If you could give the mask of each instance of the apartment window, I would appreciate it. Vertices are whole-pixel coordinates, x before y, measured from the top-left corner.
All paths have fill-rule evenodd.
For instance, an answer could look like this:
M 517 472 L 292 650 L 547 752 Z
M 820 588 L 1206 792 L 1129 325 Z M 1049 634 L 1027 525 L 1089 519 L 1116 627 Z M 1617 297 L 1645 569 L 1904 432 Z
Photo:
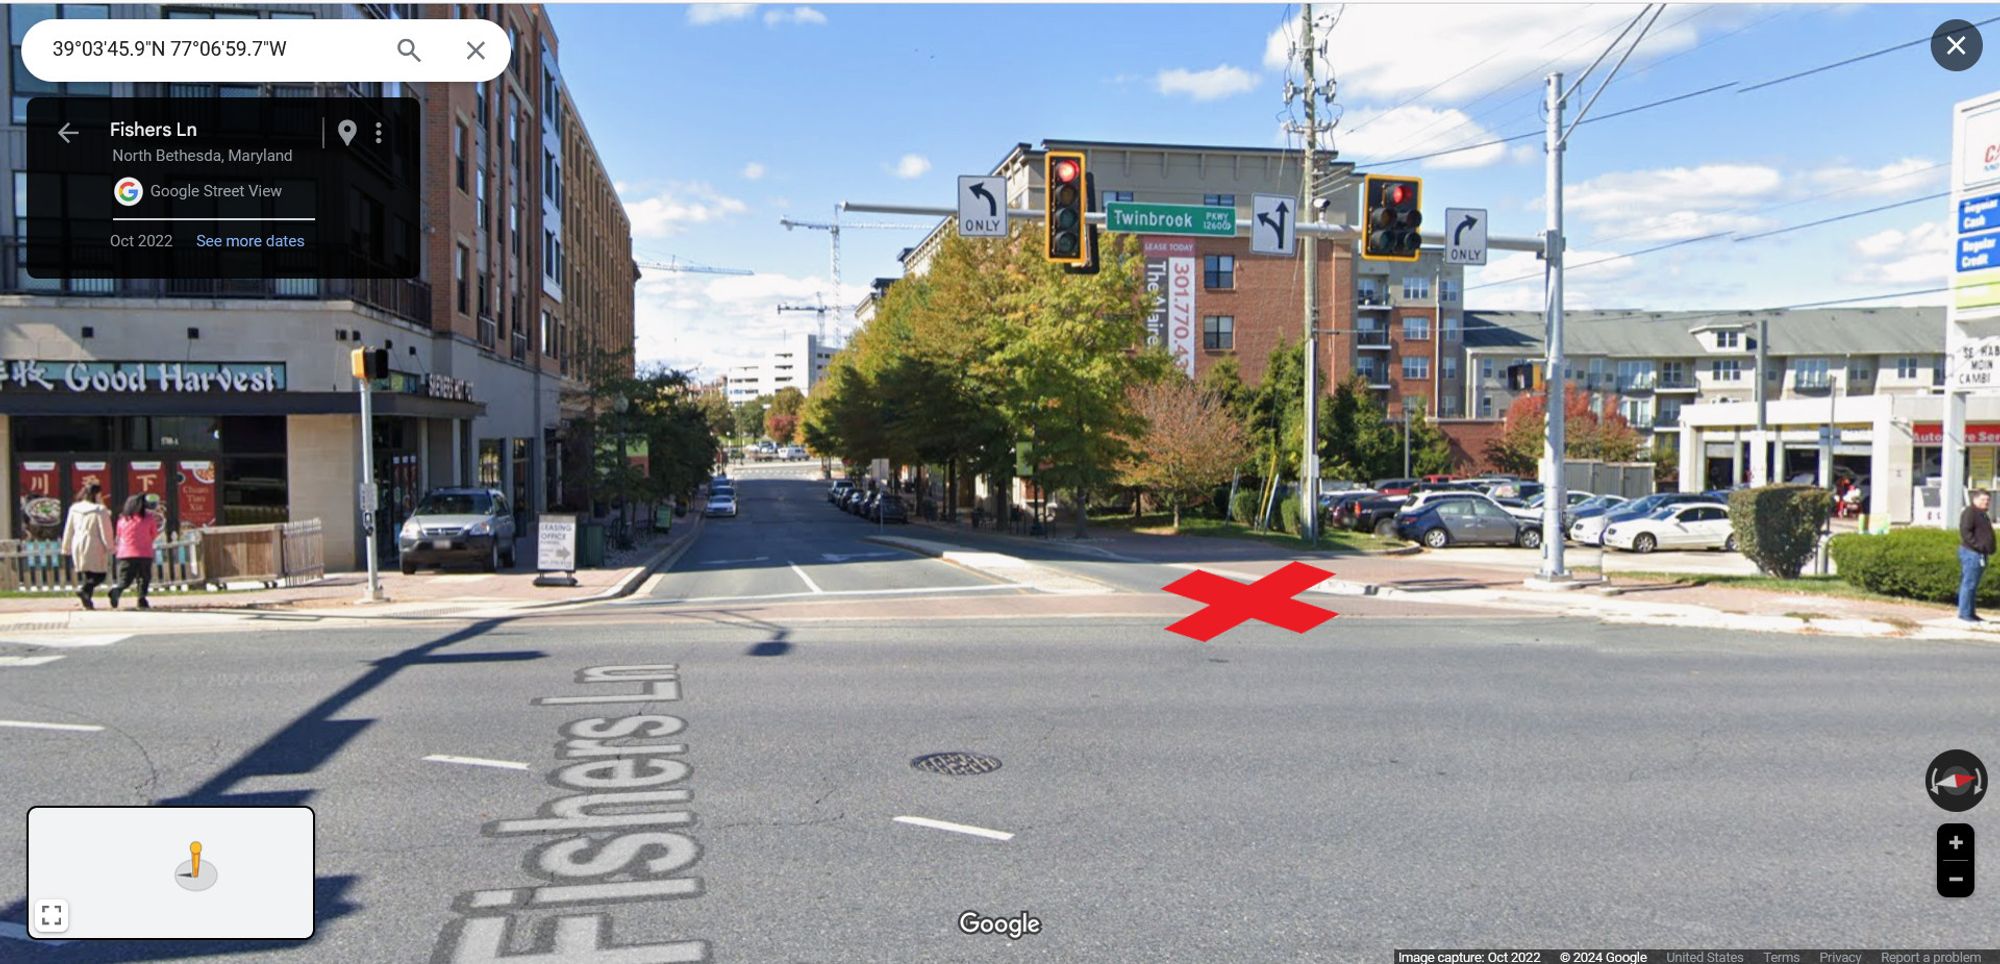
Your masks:
M 454 122 L 454 140 L 453 144 L 455 179 L 456 187 L 462 192 L 468 190 L 468 155 L 469 133 L 463 122 Z
M 509 211 L 509 231 L 511 238 L 511 250 L 518 255 L 522 249 L 520 225 L 521 204 L 517 193 L 512 202 Z
M 482 166 L 474 170 L 474 185 L 478 208 L 478 222 L 481 228 L 485 229 L 489 223 L 489 204 L 486 173 Z
M 1203 321 L 1203 347 L 1208 350 L 1228 351 L 1233 349 L 1233 339 L 1234 321 L 1233 316 L 1206 316 Z
M 1460 410 L 1462 400 L 1456 395 L 1443 395 L 1438 413 L 1442 417 L 1458 417 L 1462 414 Z
M 478 287 L 477 298 L 477 314 L 482 317 L 490 316 L 492 309 L 492 287 L 488 272 L 482 271 L 477 274 Z
M 1368 384 L 1376 384 L 1381 381 L 1379 364 L 1373 356 L 1361 358 L 1357 361 L 1356 370 Z
M 1402 281 L 1402 296 L 1404 300 L 1422 300 L 1430 297 L 1430 285 L 1428 277 L 1420 275 L 1405 275 Z
M 1482 358 L 1480 361 L 1480 377 L 1482 381 L 1489 381 L 1495 378 L 1495 368 L 1494 361 L 1490 358 Z
M 1402 320 L 1403 326 L 1403 339 L 1408 340 L 1430 340 L 1430 319 L 1424 316 L 1416 315 L 1405 315 Z
M 555 244 L 553 232 L 545 229 L 544 233 L 543 256 L 543 272 L 545 276 L 555 276 Z
M 1619 391 L 1638 391 L 1649 390 L 1655 387 L 1655 367 L 1652 361 L 1619 361 L 1617 365 L 1617 386 Z
M 1741 380 L 1741 368 L 1740 361 L 1736 359 L 1715 359 L 1710 361 L 1711 371 L 1711 379 L 1715 381 L 1726 381 L 1733 382 Z
M 1382 285 L 1377 279 L 1367 279 L 1358 282 L 1356 287 L 1357 303 L 1364 305 L 1383 305 L 1387 304 Z
M 1653 399 L 1649 398 L 1631 398 L 1621 399 L 1619 403 L 1619 414 L 1634 428 L 1650 428 L 1653 423 Z
M 1586 389 L 1592 389 L 1609 384 L 1609 374 L 1606 360 L 1602 358 L 1591 358 L 1588 362 L 1585 385 Z
M 454 268 L 456 307 L 457 313 L 466 314 L 469 310 L 469 301 L 468 280 L 470 269 L 470 251 L 464 244 L 456 245 L 456 258 Z
M 108 5 L 99 4 L 25 5 L 11 6 L 8 12 L 11 30 L 11 89 L 13 93 L 13 121 L 18 124 L 26 123 L 27 101 L 37 95 L 85 95 L 108 96 L 111 92 L 110 83 L 47 82 L 33 76 L 24 66 L 21 50 L 24 35 L 33 24 L 45 19 L 86 19 L 99 20 L 108 18 Z
M 1105 191 L 1103 194 L 1103 201 L 1107 203 L 1114 202 L 1123 202 L 1128 203 L 1133 201 L 1134 197 L 1133 192 L 1129 191 Z
M 1827 358 L 1800 358 L 1793 361 L 1794 387 L 1801 389 L 1820 389 L 1828 387 L 1830 383 L 1829 363 Z
M 1441 360 L 1440 367 L 1441 377 L 1448 380 L 1456 379 L 1459 374 L 1458 358 L 1451 356 L 1446 356 Z
M 1207 206 L 1218 206 L 1231 207 L 1235 206 L 1235 194 L 1205 194 L 1203 203 Z
M 1660 368 L 1659 384 L 1666 387 L 1678 387 L 1686 385 L 1685 365 L 1679 361 L 1663 362 Z
M 1234 268 L 1234 257 L 1229 255 L 1205 255 L 1204 286 L 1211 289 L 1231 289 L 1235 286 L 1233 282 Z
M 1492 398 L 1483 394 L 1478 397 L 1478 413 L 1480 418 L 1491 418 L 1493 409 Z
M 1869 380 L 1872 376 L 1871 368 L 1866 364 L 1851 364 L 1849 371 L 1849 378 L 1855 380 Z
M 1441 279 L 1440 284 L 1440 300 L 1450 302 L 1456 302 L 1460 300 L 1461 294 L 1460 282 L 1453 279 Z
M 489 114 L 488 103 L 488 82 L 482 81 L 475 84 L 475 108 L 474 115 L 475 123 L 483 129 L 487 127 Z
M 1918 359 L 1914 356 L 1900 356 L 1895 360 L 1896 370 L 1896 377 L 1900 380 L 1916 380 L 1918 370 Z
M 1459 341 L 1462 337 L 1463 330 L 1462 317 L 1455 315 L 1448 315 L 1443 318 L 1442 327 L 1442 338 L 1447 341 Z
M 1946 362 L 1944 355 L 1933 356 L 1932 367 L 1932 385 L 1944 385 Z
M 1430 375 L 1429 365 L 1430 359 L 1420 355 L 1414 356 L 1403 356 L 1402 361 L 1402 377 L 1406 379 L 1428 379 Z
M 1732 349 L 1741 347 L 1741 333 L 1737 331 L 1717 331 L 1715 335 L 1715 344 L 1718 349 Z
M 516 107 L 516 99 L 510 94 L 507 99 L 507 122 L 506 137 L 509 144 L 512 164 L 518 170 L 521 158 L 519 131 L 520 127 L 519 120 L 520 114 Z
M 543 171 L 544 195 L 551 199 L 555 198 L 556 191 L 555 187 L 557 170 L 554 152 L 544 149 Z
M 1678 398 L 1664 398 L 1658 401 L 1658 411 L 1654 423 L 1659 426 L 1673 426 L 1678 425 L 1680 412 L 1683 404 L 1682 400 Z

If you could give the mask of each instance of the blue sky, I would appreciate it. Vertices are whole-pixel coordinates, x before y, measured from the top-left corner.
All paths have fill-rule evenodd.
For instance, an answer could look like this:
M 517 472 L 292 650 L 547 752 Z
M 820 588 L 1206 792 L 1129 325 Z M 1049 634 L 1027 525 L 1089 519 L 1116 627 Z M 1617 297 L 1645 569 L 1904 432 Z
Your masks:
M 987 171 L 1014 143 L 1049 137 L 1279 146 L 1288 29 L 1297 29 L 1297 6 L 1263 5 L 553 5 L 566 80 L 634 219 L 637 251 L 756 271 L 755 277 L 648 274 L 639 291 L 639 357 L 714 373 L 757 358 L 785 332 L 810 329 L 812 315 L 776 313 L 777 303 L 833 299 L 825 233 L 783 230 L 780 215 L 826 220 L 839 200 L 949 204 L 955 174 Z M 1728 90 L 1578 128 L 1566 155 L 1571 264 L 1719 231 L 1748 235 L 1943 191 L 1953 103 L 2000 87 L 2000 53 L 1959 74 L 1935 66 L 1926 43 L 1758 91 Z M 1574 75 L 1638 12 L 1638 5 L 1352 4 L 1315 6 L 1328 19 L 1338 10 L 1323 65 L 1337 80 L 1340 124 L 1330 139 L 1343 159 L 1365 164 L 1539 130 L 1540 79 L 1550 61 Z M 1937 286 L 1949 266 L 1943 198 L 1760 240 L 1722 238 L 1569 272 L 1570 307 L 1749 308 Z M 1748 86 L 1925 36 L 1949 18 L 1984 19 L 1993 7 L 1670 5 L 1592 113 L 1596 116 L 1733 80 Z M 1538 139 L 1395 166 L 1426 177 L 1426 213 L 1437 219 L 1446 205 L 1490 208 L 1495 233 L 1532 234 L 1541 228 L 1542 155 Z M 1468 271 L 1468 308 L 1539 308 L 1538 281 L 1476 286 L 1539 272 L 1533 256 L 1495 253 L 1492 266 Z M 843 235 L 843 280 L 852 299 L 872 277 L 896 275 L 895 255 L 920 232 L 850 230 Z

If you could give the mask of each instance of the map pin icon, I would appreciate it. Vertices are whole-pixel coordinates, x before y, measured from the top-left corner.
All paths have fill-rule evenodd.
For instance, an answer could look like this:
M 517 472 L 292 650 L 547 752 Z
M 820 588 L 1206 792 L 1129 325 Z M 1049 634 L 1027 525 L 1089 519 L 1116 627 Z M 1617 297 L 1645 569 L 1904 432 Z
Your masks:
M 344 144 L 350 144 L 357 131 L 357 127 L 354 121 L 350 119 L 339 121 L 337 131 Z

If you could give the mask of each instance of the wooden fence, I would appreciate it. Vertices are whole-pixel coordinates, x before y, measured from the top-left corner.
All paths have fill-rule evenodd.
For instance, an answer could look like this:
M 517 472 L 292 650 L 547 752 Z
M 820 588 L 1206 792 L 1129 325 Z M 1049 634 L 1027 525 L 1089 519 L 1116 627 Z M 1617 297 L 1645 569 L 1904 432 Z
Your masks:
M 186 591 L 236 581 L 259 582 L 271 587 L 311 582 L 324 577 L 324 539 L 321 521 L 314 519 L 295 522 L 196 529 L 156 544 L 152 584 L 153 590 Z M 0 540 L 0 591 L 74 593 L 81 584 L 56 540 Z

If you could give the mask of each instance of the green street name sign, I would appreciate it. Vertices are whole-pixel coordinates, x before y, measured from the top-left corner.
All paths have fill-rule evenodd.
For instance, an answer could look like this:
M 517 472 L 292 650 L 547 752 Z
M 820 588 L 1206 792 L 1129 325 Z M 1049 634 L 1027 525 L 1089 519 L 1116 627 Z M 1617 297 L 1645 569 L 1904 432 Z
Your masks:
M 1218 206 L 1111 202 L 1106 205 L 1106 229 L 1111 231 L 1165 235 L 1231 237 L 1236 234 L 1236 208 Z

